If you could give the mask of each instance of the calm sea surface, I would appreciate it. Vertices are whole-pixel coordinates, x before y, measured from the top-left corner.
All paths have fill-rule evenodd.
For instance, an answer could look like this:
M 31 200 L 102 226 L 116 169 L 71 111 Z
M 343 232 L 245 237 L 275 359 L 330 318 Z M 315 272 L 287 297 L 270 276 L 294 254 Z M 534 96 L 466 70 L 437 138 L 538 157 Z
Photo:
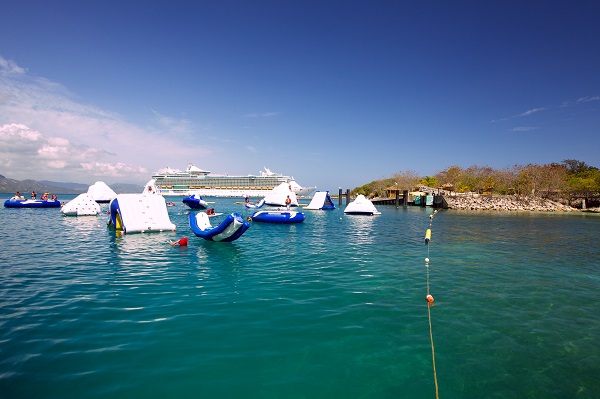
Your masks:
M 178 204 L 168 210 L 177 232 L 118 235 L 107 227 L 106 204 L 100 217 L 64 217 L 58 209 L 0 209 L 0 398 L 436 398 L 427 303 L 427 271 L 435 305 L 430 309 L 440 398 L 600 398 L 600 215 L 440 211 L 433 219 L 431 245 L 423 245 L 431 208 L 380 206 L 381 215 L 373 217 L 343 215 L 343 210 L 306 212 L 305 223 L 293 225 L 254 224 L 240 239 L 232 243 L 214 243 L 195 237 L 188 226 L 187 211 L 179 196 L 168 198 Z M 218 212 L 252 213 L 231 199 L 210 199 Z M 188 247 L 171 247 L 166 241 L 188 236 Z M 11 194 L 0 195 L 2 202 Z

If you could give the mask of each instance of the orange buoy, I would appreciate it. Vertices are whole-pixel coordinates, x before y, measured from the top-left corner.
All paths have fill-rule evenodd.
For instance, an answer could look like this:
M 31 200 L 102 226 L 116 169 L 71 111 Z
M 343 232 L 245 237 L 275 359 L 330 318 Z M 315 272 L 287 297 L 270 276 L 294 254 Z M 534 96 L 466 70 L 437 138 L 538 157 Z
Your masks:
M 429 303 L 433 303 L 434 301 L 434 299 L 432 295 L 428 294 L 426 297 L 427 302 Z

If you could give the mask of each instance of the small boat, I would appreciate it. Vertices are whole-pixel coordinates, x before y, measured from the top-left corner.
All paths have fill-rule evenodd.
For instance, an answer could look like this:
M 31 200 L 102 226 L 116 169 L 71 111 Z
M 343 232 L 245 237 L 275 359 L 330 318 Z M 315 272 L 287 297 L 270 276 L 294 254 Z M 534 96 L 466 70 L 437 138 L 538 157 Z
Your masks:
M 251 209 L 255 209 L 260 208 L 265 204 L 265 200 L 264 199 L 260 199 L 256 204 L 248 203 L 250 202 L 245 203 L 245 207 Z
M 204 200 L 203 200 L 201 196 L 196 194 L 193 194 L 185 198 L 181 201 L 192 209 L 205 209 L 208 207 L 208 203 Z
M 357 196 L 357 198 L 349 204 L 347 206 L 344 211 L 345 214 L 368 215 L 377 215 L 381 214 L 375 207 L 371 201 L 367 199 L 363 194 Z
M 300 223 L 304 221 L 305 217 L 304 213 L 300 212 L 290 211 L 256 211 L 252 216 L 252 220 L 257 222 L 272 223 L 283 224 Z
M 194 213 L 190 211 L 189 218 L 190 227 L 196 236 L 203 238 L 210 241 L 217 241 L 230 242 L 239 238 L 250 226 L 248 222 L 244 220 L 240 214 L 236 213 L 232 213 L 226 217 L 218 226 L 213 227 L 210 222 L 209 215 L 203 212 Z
M 12 197 L 4 202 L 4 206 L 8 208 L 61 208 L 61 202 L 57 200 L 39 200 L 27 199 Z

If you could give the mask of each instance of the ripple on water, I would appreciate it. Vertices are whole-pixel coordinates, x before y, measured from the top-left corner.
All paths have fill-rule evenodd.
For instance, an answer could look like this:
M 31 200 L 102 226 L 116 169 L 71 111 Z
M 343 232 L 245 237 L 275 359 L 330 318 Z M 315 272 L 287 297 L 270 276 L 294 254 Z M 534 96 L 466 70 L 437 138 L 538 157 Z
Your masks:
M 426 397 L 434 392 L 426 301 L 426 271 L 430 272 L 430 288 L 437 301 L 431 311 L 441 397 L 480 398 L 482 391 L 498 397 L 568 397 L 591 398 L 599 396 L 596 372 L 600 331 L 593 295 L 600 287 L 597 218 L 442 212 L 434 217 L 432 242 L 427 248 L 422 240 L 429 223 L 428 209 L 381 207 L 382 215 L 371 217 L 344 215 L 341 209 L 329 212 L 306 211 L 306 222 L 296 225 L 253 224 L 240 240 L 230 243 L 213 243 L 191 235 L 183 207 L 168 208 L 177 232 L 119 235 L 106 228 L 105 217 L 67 218 L 53 212 L 2 212 L 0 266 L 0 390 L 16 397 L 186 397 Z M 217 199 L 215 207 L 222 212 L 247 212 L 229 200 Z M 166 243 L 185 235 L 189 237 L 188 247 L 173 247 Z M 426 269 L 424 257 L 431 258 Z

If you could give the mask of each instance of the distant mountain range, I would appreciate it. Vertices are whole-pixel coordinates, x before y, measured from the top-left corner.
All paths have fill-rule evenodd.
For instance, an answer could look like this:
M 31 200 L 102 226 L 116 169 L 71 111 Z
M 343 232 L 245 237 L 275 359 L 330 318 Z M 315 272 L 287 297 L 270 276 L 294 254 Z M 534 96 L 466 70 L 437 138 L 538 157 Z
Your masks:
M 27 196 L 32 191 L 39 193 L 47 192 L 57 194 L 78 194 L 86 192 L 91 184 L 89 185 L 77 183 L 73 183 L 57 182 L 45 180 L 37 181 L 28 179 L 21 181 L 13 179 L 0 175 L 0 192 L 13 194 L 20 191 L 23 196 Z M 132 184 L 114 183 L 116 184 L 109 184 L 110 188 L 117 193 L 142 193 L 144 188 L 143 186 Z

